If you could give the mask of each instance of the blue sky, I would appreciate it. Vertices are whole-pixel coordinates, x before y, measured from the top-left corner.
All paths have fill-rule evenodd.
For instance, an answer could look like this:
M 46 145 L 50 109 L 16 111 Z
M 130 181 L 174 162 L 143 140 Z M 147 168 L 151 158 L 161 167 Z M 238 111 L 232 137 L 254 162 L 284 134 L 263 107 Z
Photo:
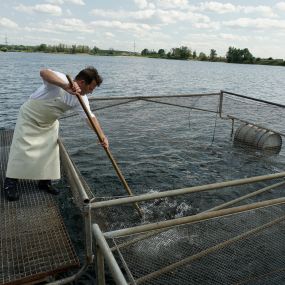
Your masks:
M 80 45 L 96 46 L 102 49 L 134 50 L 138 52 L 145 48 L 157 50 L 161 47 L 167 51 L 174 47 L 187 46 L 193 51 L 209 53 L 211 49 L 215 49 L 219 55 L 225 55 L 230 45 L 239 48 L 248 48 L 255 57 L 262 57 L 285 58 L 285 1 L 263 0 L 258 1 L 230 0 L 209 1 L 187 0 L 126 0 L 122 1 L 110 0 L 44 0 L 36 1 L 0 0 L 0 43 L 4 43 L 7 34 L 8 43 L 13 44 L 35 45 L 43 43 L 52 45 L 62 43 L 69 45 L 75 44 Z

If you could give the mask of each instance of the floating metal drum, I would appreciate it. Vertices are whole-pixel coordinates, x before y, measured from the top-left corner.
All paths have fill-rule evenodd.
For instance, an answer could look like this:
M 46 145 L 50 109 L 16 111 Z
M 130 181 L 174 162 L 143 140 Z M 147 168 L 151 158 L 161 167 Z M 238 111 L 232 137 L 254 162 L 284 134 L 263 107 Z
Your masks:
M 249 124 L 243 124 L 236 130 L 234 138 L 234 141 L 237 142 L 263 150 L 269 150 L 274 152 L 275 153 L 279 153 L 281 149 L 282 143 L 282 139 L 280 135 L 272 131 L 269 131 L 265 129 Z

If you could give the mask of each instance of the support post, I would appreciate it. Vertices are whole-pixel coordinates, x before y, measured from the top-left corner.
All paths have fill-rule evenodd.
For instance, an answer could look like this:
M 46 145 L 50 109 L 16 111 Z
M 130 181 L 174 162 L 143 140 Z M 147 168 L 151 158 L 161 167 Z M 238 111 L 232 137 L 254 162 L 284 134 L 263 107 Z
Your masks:
M 219 108 L 219 112 L 218 110 L 220 118 L 222 118 L 222 114 L 223 100 L 223 92 L 221 89 L 220 93 Z
M 128 285 L 128 284 L 116 260 L 113 255 L 113 254 L 105 238 L 98 225 L 97 224 L 93 224 L 92 229 L 93 227 L 93 234 L 95 238 L 97 244 L 100 248 L 105 259 L 110 269 L 112 276 L 114 279 L 117 285 Z
M 86 262 L 87 264 L 91 264 L 94 258 L 92 248 L 92 239 L 91 220 L 91 205 L 89 204 L 83 207 L 83 212 L 85 231 L 85 242 L 86 258 Z
M 96 271 L 97 285 L 105 285 L 105 274 L 104 261 L 104 257 L 100 248 L 96 242 Z

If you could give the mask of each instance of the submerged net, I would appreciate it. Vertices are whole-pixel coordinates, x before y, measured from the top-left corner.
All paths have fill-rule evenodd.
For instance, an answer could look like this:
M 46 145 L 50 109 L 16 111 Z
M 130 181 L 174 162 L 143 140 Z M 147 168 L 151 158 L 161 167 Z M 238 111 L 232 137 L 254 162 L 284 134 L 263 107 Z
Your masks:
M 284 168 L 284 149 L 277 155 L 268 155 L 249 145 L 236 146 L 233 142 L 233 135 L 241 123 L 236 120 L 233 127 L 231 119 L 221 119 L 217 113 L 220 103 L 220 94 L 205 96 L 183 97 L 164 97 L 148 99 L 162 102 L 162 104 L 137 99 L 130 103 L 130 99 L 91 100 L 91 108 L 100 110 L 95 112 L 110 142 L 110 148 L 133 192 L 139 194 L 154 191 L 162 191 L 228 180 L 279 172 Z M 95 194 L 96 198 L 105 197 L 124 196 L 126 193 L 106 155 L 99 144 L 95 134 L 76 115 L 62 121 L 62 136 L 72 158 Z M 273 105 L 259 106 L 264 103 L 224 94 L 222 113 L 223 118 L 227 118 L 229 114 L 236 116 L 240 114 L 241 119 L 256 123 L 265 124 L 267 121 L 272 129 L 283 133 L 283 108 Z M 248 110 L 243 112 L 239 110 Z
M 250 143 L 235 144 L 234 138 L 237 130 L 242 124 L 248 123 L 273 130 L 283 138 L 284 128 L 284 107 L 229 94 L 223 94 L 222 106 L 220 93 L 201 96 L 179 96 L 144 98 L 115 98 L 111 100 L 91 100 L 91 107 L 95 112 L 110 142 L 112 152 L 134 194 L 139 194 L 164 191 L 280 172 L 284 169 L 284 150 L 280 147 L 280 152 L 266 152 Z M 284 206 L 276 205 L 265 208 L 175 228 L 141 239 L 145 234 L 117 238 L 108 240 L 110 247 L 114 247 L 114 253 L 129 281 L 139 284 L 282 284 L 285 278 L 284 271 L 284 261 L 285 248 L 282 242 L 284 235 Z M 131 205 L 100 209 L 93 212 L 93 222 L 102 225 L 104 231 L 108 231 L 198 214 L 226 202 L 283 181 L 283 178 L 244 185 L 194 193 L 178 197 L 159 199 L 139 203 L 145 213 L 142 220 Z M 70 154 L 92 190 L 96 202 L 127 196 L 125 190 L 93 133 L 82 127 L 84 123 L 71 113 L 62 123 L 62 136 Z M 283 197 L 284 186 L 280 186 L 244 200 L 234 205 L 236 206 Z M 142 278 L 165 267 L 165 273 L 149 278 Z M 138 241 L 126 246 L 120 245 L 140 237 Z M 231 242 L 225 246 L 218 246 L 227 240 Z M 181 265 L 173 266 L 182 259 Z
M 109 240 L 109 244 L 113 246 L 114 252 L 121 264 L 122 268 L 131 272 L 133 280 L 136 280 L 136 284 L 282 284 L 281 280 L 284 280 L 285 263 L 284 258 L 285 251 L 283 243 L 284 233 L 284 206 L 276 206 L 266 209 L 251 211 L 227 217 L 213 219 L 208 221 L 172 228 L 156 234 L 149 235 L 141 234 Z M 272 278 L 277 278 L 280 283 L 271 283 Z M 136 241 L 130 244 L 131 239 Z

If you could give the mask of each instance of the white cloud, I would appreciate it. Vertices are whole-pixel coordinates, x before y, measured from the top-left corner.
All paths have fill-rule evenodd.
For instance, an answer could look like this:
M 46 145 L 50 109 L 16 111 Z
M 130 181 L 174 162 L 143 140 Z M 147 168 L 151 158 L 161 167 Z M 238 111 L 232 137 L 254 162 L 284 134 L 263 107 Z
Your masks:
M 77 33 L 75 32 L 86 33 L 93 33 L 94 31 L 92 27 L 88 24 L 84 23 L 81 19 L 71 18 L 67 18 L 65 19 L 61 19 L 60 21 L 56 21 L 48 20 L 42 23 L 42 26 L 38 28 L 42 28 L 48 31 L 52 31 L 54 30 L 60 32 L 70 32 Z
M 46 0 L 46 2 L 57 5 L 63 5 L 65 3 L 71 3 L 77 5 L 85 5 L 85 2 L 82 0 Z
M 242 41 L 247 41 L 251 39 L 251 37 L 247 36 L 242 36 L 234 34 L 221 33 L 220 36 L 223 39 L 229 40 Z
M 89 26 L 80 19 L 73 18 L 69 18 L 67 19 L 62 19 L 59 25 L 61 28 L 61 29 L 69 31 L 87 32 L 88 33 L 92 32 L 92 31 Z
M 204 2 L 200 4 L 198 9 L 202 11 L 207 11 L 214 12 L 220 14 L 235 12 L 237 11 L 237 7 L 230 3 L 223 3 L 211 1 L 212 2 Z
M 134 12 L 130 12 L 132 13 L 130 14 L 132 18 L 137 19 L 148 19 L 154 16 L 155 14 L 155 10 L 151 9 L 147 9 L 147 10 L 138 11 Z
M 50 14 L 58 16 L 60 16 L 62 12 L 61 8 L 59 6 L 47 4 L 38 4 L 33 7 L 34 11 L 44 13 Z
M 106 32 L 105 35 L 110 38 L 112 38 L 116 36 L 114 34 L 110 32 Z
M 64 0 L 46 0 L 46 2 L 57 5 L 61 5 L 64 4 Z
M 126 20 L 127 19 L 137 19 L 139 20 L 144 19 L 148 19 L 155 15 L 155 10 L 147 9 L 148 10 L 134 11 L 135 12 L 129 11 L 120 10 L 116 11 L 110 10 L 92 9 L 91 14 L 97 17 L 103 18 L 116 19 Z
M 188 2 L 187 0 L 158 0 L 157 3 L 158 7 L 162 9 L 184 9 L 189 7 Z
M 209 12 L 218 14 L 235 13 L 241 13 L 241 12 L 246 14 L 253 13 L 257 13 L 263 15 L 261 16 L 270 17 L 277 17 L 276 13 L 274 13 L 273 8 L 269 6 L 262 5 L 254 6 L 247 6 L 235 5 L 231 3 L 224 3 L 213 1 L 207 2 L 209 1 L 205 2 L 201 2 L 200 4 L 196 5 L 189 5 L 187 6 L 189 10 L 194 11 L 205 12 Z M 285 2 L 283 2 L 284 4 L 284 11 L 285 9 Z
M 219 30 L 220 28 L 220 23 L 218 22 L 201 23 L 199 23 L 198 21 L 197 23 L 193 23 L 193 27 L 197 28 L 198 29 L 216 30 Z
M 207 16 L 202 14 L 196 13 L 189 11 L 183 12 L 185 11 L 169 10 L 156 10 L 156 15 L 162 22 L 166 24 L 175 23 L 181 21 L 189 21 L 193 23 L 197 23 L 200 22 L 205 23 L 209 23 L 211 19 Z
M 138 7 L 140 9 L 155 9 L 155 5 L 154 3 L 150 3 L 146 0 L 134 0 L 134 2 Z
M 274 28 L 275 29 L 285 29 L 285 20 L 281 20 L 265 18 L 258 18 L 254 19 L 250 18 L 240 18 L 238 19 L 229 21 L 225 21 L 222 23 L 226 26 L 231 27 L 247 28 L 266 29 Z
M 62 34 L 62 33 L 53 29 L 44 28 L 38 27 L 29 27 L 27 26 L 23 28 L 23 31 L 30 33 L 38 32 L 43 33 L 49 33 L 58 34 Z
M 15 22 L 9 19 L 4 17 L 0 17 L 0 27 L 9 28 L 17 28 L 18 26 L 19 25 Z
M 19 4 L 19 5 L 15 7 L 15 10 L 22 12 L 29 13 L 36 12 L 50 14 L 56 16 L 60 16 L 62 13 L 61 7 L 57 6 L 58 5 L 46 4 L 39 4 L 32 6 L 26 6 L 22 4 Z
M 126 19 L 139 20 L 144 20 L 153 19 L 156 21 L 158 20 L 165 24 L 175 23 L 179 21 L 202 22 L 209 22 L 210 20 L 208 16 L 198 13 L 194 13 L 190 11 L 169 10 L 157 9 L 156 10 L 152 9 L 148 9 L 136 11 L 130 11 L 120 10 L 116 11 L 112 10 L 92 9 L 91 14 L 99 18 L 103 18 L 113 20 L 118 20 L 125 21 Z
M 77 5 L 85 5 L 85 2 L 82 0 L 65 0 L 65 2 L 69 2 Z
M 276 2 L 275 8 L 282 11 L 285 11 L 285 2 L 278 2 L 277 4 Z
M 135 4 L 141 9 L 143 9 L 147 8 L 148 4 L 149 3 L 145 0 L 134 0 Z
M 277 17 L 276 13 L 274 13 L 272 8 L 268 6 L 260 5 L 258 6 L 239 6 L 239 9 L 245 13 L 245 14 L 254 13 L 258 13 L 266 17 Z M 285 6 L 285 3 L 284 4 Z
M 91 25 L 95 27 L 112 28 L 118 29 L 121 30 L 128 30 L 138 32 L 154 30 L 158 29 L 157 27 L 153 27 L 149 25 L 130 22 L 112 21 L 95 21 L 91 22 Z
M 32 13 L 33 9 L 32 10 L 32 6 L 26 6 L 22 4 L 17 5 L 19 6 L 14 7 L 14 9 L 20 12 L 28 13 Z

